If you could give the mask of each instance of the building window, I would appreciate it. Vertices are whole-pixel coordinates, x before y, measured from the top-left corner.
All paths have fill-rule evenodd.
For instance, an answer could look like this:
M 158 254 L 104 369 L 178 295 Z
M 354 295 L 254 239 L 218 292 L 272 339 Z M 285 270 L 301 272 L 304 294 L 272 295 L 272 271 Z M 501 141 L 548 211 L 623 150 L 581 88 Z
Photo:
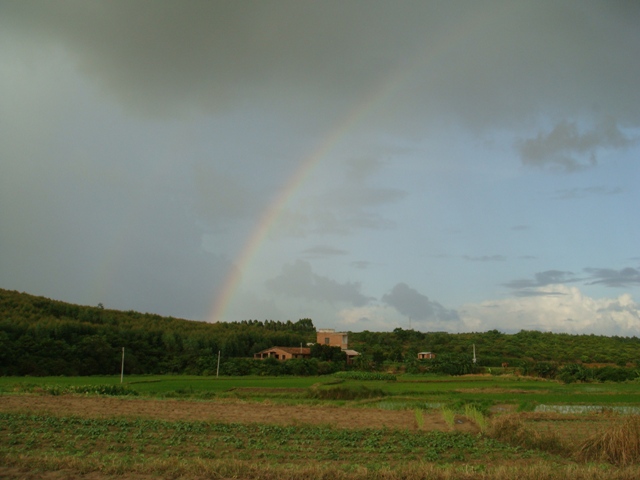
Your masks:
M 329 337 L 325 337 L 325 339 L 324 343 L 328 345 L 329 343 L 330 345 L 330 339 Z

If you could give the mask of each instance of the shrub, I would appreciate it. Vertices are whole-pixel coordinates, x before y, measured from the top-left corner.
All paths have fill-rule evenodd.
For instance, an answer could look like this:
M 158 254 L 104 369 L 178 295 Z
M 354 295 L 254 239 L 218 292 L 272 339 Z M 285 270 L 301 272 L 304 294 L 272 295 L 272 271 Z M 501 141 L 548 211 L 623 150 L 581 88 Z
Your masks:
M 636 378 L 638 373 L 633 369 L 621 367 L 606 366 L 604 367 L 594 369 L 593 377 L 599 381 L 603 382 L 607 381 L 616 382 L 622 382 Z
M 586 368 L 579 364 L 571 363 L 565 365 L 561 367 L 558 374 L 558 378 L 564 383 L 568 384 L 577 381 L 585 382 L 593 380 L 593 370 Z
M 474 366 L 471 356 L 464 354 L 442 354 L 430 361 L 430 366 L 429 368 L 431 372 L 449 375 L 462 375 L 472 373 Z
M 553 378 L 556 376 L 558 369 L 558 365 L 554 362 L 539 362 L 533 367 L 534 372 L 538 374 L 540 377 L 547 378 Z

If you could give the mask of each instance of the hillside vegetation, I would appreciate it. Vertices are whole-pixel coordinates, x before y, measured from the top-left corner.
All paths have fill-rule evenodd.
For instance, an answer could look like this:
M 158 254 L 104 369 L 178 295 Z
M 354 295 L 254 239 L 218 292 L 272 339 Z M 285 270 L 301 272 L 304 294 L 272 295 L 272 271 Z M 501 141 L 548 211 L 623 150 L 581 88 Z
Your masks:
M 222 358 L 220 373 L 229 375 L 256 374 L 287 374 L 310 375 L 328 373 L 345 367 L 342 356 L 318 347 L 311 350 L 313 359 L 284 362 L 247 360 L 256 352 L 272 346 L 295 346 L 316 340 L 316 328 L 310 318 L 296 321 L 249 320 L 227 323 L 211 323 L 164 317 L 154 314 L 105 309 L 100 306 L 81 306 L 0 288 L 0 375 L 107 375 L 119 373 L 122 347 L 126 349 L 125 374 L 161 374 L 166 373 L 211 374 L 216 372 L 218 351 Z M 574 364 L 572 375 L 579 380 L 579 364 L 598 364 L 635 365 L 640 359 L 639 338 L 560 334 L 524 330 L 512 335 L 493 330 L 488 332 L 452 334 L 443 332 L 426 333 L 398 328 L 391 332 L 349 332 L 349 346 L 362 353 L 354 369 L 378 370 L 388 367 L 414 372 L 424 371 L 424 362 L 417 362 L 417 352 L 429 350 L 438 354 L 433 366 L 442 365 L 441 373 L 448 373 L 445 366 L 456 364 L 467 369 L 471 364 L 472 344 L 476 347 L 478 362 L 475 366 L 499 367 L 505 362 L 526 372 L 550 377 L 559 371 L 559 364 Z

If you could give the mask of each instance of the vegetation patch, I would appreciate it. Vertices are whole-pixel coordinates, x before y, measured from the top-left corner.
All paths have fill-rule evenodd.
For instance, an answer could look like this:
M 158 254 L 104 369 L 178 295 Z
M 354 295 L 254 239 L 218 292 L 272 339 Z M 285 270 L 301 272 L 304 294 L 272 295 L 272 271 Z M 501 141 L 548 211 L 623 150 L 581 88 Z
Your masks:
M 385 396 L 386 394 L 383 390 L 375 388 L 369 388 L 365 386 L 360 386 L 356 385 L 351 387 L 347 386 L 343 387 L 321 388 L 309 390 L 308 395 L 311 398 L 325 400 L 355 400 L 377 398 Z
M 397 379 L 396 375 L 387 373 L 376 372 L 358 371 L 341 371 L 334 373 L 334 377 L 335 376 L 342 379 L 347 379 L 367 381 L 396 381 Z

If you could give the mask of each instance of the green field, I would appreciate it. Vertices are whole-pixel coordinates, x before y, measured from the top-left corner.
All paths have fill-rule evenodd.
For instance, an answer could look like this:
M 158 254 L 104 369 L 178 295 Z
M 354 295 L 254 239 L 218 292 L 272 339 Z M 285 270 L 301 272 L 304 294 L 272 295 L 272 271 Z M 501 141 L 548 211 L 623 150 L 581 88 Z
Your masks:
M 510 376 L 398 376 L 396 380 L 355 380 L 333 376 L 311 377 L 211 377 L 207 376 L 127 376 L 120 391 L 120 376 L 92 377 L 0 377 L 0 478 L 37 478 L 39 474 L 55 472 L 55 479 L 91 474 L 93 478 L 148 476 L 156 478 L 175 478 L 334 479 L 357 480 L 373 478 L 389 480 L 410 479 L 530 479 L 579 478 L 596 480 L 640 478 L 640 457 L 625 465 L 604 457 L 586 461 L 580 458 L 580 444 L 589 433 L 607 427 L 622 417 L 610 411 L 621 406 L 640 407 L 639 383 L 573 384 Z M 296 409 L 335 407 L 332 411 L 345 412 L 346 424 L 272 423 L 256 415 L 241 422 L 167 419 L 165 405 L 198 413 L 206 405 L 250 411 L 260 406 L 276 409 L 285 416 Z M 64 404 L 72 399 L 91 409 L 90 400 L 105 397 L 95 394 L 105 386 L 114 387 L 124 403 L 156 409 L 154 415 L 121 416 L 118 408 L 107 414 L 82 414 Z M 356 414 L 368 420 L 393 414 L 408 415 L 416 421 L 410 428 L 349 426 Z M 592 405 L 604 407 L 605 413 L 572 415 L 526 413 L 539 405 Z M 488 429 L 456 430 L 453 425 L 462 419 L 478 426 L 487 421 Z M 434 420 L 446 418 L 448 411 L 450 428 L 433 429 Z M 2 409 L 3 397 L 19 405 L 18 409 Z M 500 434 L 499 420 L 515 415 Z M 29 411 L 28 403 L 36 398 L 39 406 Z M 468 415 L 471 410 L 480 416 L 474 420 Z M 56 402 L 58 410 L 46 410 Z M 432 427 L 422 427 L 426 419 Z
M 511 404 L 526 406 L 541 404 L 622 406 L 640 406 L 640 384 L 635 382 L 625 383 L 583 383 L 564 384 L 554 381 L 505 376 L 477 376 L 457 377 L 435 376 L 399 376 L 397 381 L 371 381 L 343 379 L 330 376 L 308 377 L 214 377 L 166 375 L 153 376 L 129 376 L 124 379 L 123 386 L 142 396 L 211 398 L 216 397 L 238 397 L 262 400 L 267 398 L 288 403 L 317 402 L 307 394 L 313 389 L 367 389 L 381 394 L 386 404 L 396 402 L 400 404 L 409 400 L 424 402 L 428 404 L 458 404 L 462 403 Z M 7 393 L 34 390 L 43 387 L 57 386 L 62 387 L 89 385 L 120 385 L 120 376 L 96 376 L 92 377 L 0 377 L 0 392 Z M 336 400 L 340 405 L 345 402 Z

